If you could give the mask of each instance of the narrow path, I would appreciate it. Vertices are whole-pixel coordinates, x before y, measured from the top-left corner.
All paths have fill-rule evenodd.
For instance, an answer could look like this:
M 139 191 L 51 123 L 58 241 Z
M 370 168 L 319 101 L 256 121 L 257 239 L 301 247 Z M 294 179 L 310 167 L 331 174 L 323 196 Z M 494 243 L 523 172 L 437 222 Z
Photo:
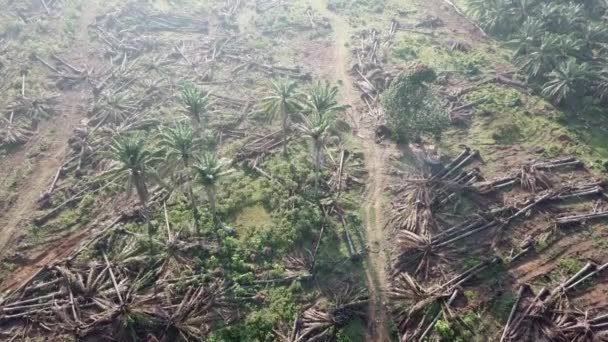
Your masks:
M 36 201 L 51 181 L 57 170 L 63 163 L 69 151 L 68 142 L 74 129 L 84 117 L 86 112 L 85 104 L 89 95 L 90 90 L 80 87 L 63 92 L 59 98 L 58 113 L 48 125 L 53 133 L 52 149 L 48 157 L 38 162 L 35 172 L 28 178 L 29 185 L 25 191 L 21 193 L 15 205 L 0 219 L 0 223 L 4 225 L 0 234 L 0 248 L 18 238 L 22 233 L 21 229 L 30 222 L 36 214 L 37 206 Z M 86 229 L 82 229 L 68 234 L 63 238 L 45 247 L 43 251 L 29 252 L 30 259 L 0 285 L 0 294 L 16 289 L 37 274 L 41 269 L 58 260 L 68 257 L 81 241 L 87 237 L 97 225 L 89 224 Z M 75 64 L 80 66 L 98 64 L 92 53 L 88 33 L 88 26 L 93 23 L 97 14 L 98 6 L 95 1 L 85 6 L 77 22 L 77 35 L 72 45 L 64 51 L 66 58 Z M 5 247 L 3 254 L 9 249 Z
M 86 97 L 83 90 L 74 89 L 61 94 L 56 115 L 41 125 L 38 135 L 32 143 L 36 144 L 42 139 L 49 139 L 49 147 L 44 157 L 33 161 L 31 174 L 24 180 L 18 190 L 18 195 L 15 201 L 0 217 L 0 254 L 6 253 L 9 248 L 5 248 L 22 234 L 24 229 L 36 215 L 38 209 L 37 201 L 41 195 L 49 186 L 59 167 L 63 164 L 69 150 L 68 141 L 74 129 L 84 117 L 84 105 Z M 96 5 L 94 4 L 83 6 L 84 10 L 77 23 L 77 35 L 72 45 L 67 51 L 67 55 L 74 64 L 79 65 L 89 62 L 88 55 L 88 26 L 95 18 Z M 28 150 L 24 149 L 2 161 L 2 169 L 11 169 L 24 170 L 31 161 L 24 157 Z
M 365 111 L 358 110 L 362 105 L 359 92 L 353 87 L 353 83 L 349 74 L 350 54 L 348 47 L 350 41 L 351 27 L 345 19 L 327 9 L 326 0 L 314 0 L 312 6 L 317 12 L 331 20 L 332 27 L 334 34 L 335 64 L 326 66 L 332 68 L 336 81 L 342 81 L 343 85 L 341 93 L 345 102 L 352 106 L 353 114 L 361 125 L 357 134 L 360 139 L 365 159 L 365 163 L 368 174 L 365 200 L 363 204 L 364 218 L 368 248 L 365 270 L 370 298 L 370 303 L 368 315 L 369 321 L 367 336 L 368 341 L 378 342 L 389 341 L 389 335 L 387 331 L 387 323 L 389 319 L 386 309 L 385 290 L 388 284 L 385 268 L 387 264 L 383 230 L 384 225 L 383 218 L 384 205 L 383 191 L 386 187 L 387 181 L 385 173 L 389 155 L 387 147 L 375 143 L 374 130 L 374 124 Z

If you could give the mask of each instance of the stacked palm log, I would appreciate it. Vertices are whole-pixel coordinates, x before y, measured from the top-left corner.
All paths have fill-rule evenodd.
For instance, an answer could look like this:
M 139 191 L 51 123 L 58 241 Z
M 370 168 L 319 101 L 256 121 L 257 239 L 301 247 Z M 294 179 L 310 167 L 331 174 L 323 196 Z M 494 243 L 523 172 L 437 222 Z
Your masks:
M 9 13 L 17 13 L 22 20 L 26 23 L 34 22 L 38 20 L 42 17 L 52 15 L 56 13 L 60 8 L 62 1 L 60 0 L 38 0 L 40 1 L 22 2 L 12 2 L 8 3 L 9 8 L 4 9 Z
M 340 293 L 335 296 L 332 302 L 328 303 L 323 303 L 319 302 L 304 311 L 301 316 L 296 318 L 290 333 L 277 333 L 278 337 L 285 341 L 293 342 L 314 341 L 323 341 L 335 339 L 337 333 L 354 319 L 359 318 L 365 318 L 369 299 L 367 293 L 360 290 L 356 290 L 347 285 Z
M 172 12 L 166 13 L 158 12 L 148 7 L 132 3 L 125 4 L 119 11 L 110 12 L 98 17 L 94 27 L 97 37 L 106 49 L 105 56 L 110 58 L 112 65 L 125 69 L 129 65 L 138 57 L 146 52 L 155 51 L 162 48 L 170 49 L 175 47 L 175 42 L 170 40 L 164 41 L 160 33 L 165 32 L 185 32 L 206 35 L 209 30 L 209 24 L 205 15 Z M 178 51 L 187 61 L 191 66 L 193 61 L 189 61 L 178 47 Z
M 434 172 L 404 179 L 405 184 L 392 187 L 397 196 L 393 204 L 393 214 L 387 225 L 396 230 L 395 251 L 391 269 L 392 286 L 389 292 L 397 308 L 396 318 L 402 340 L 423 340 L 431 332 L 436 311 L 430 312 L 429 307 L 435 308 L 446 304 L 456 290 L 478 274 L 497 264 L 503 263 L 500 258 L 490 258 L 459 274 L 450 276 L 449 268 L 444 269 L 444 261 L 454 252 L 457 242 L 477 236 L 484 231 L 499 232 L 509 226 L 531 218 L 531 213 L 543 207 L 566 201 L 604 196 L 604 182 L 569 184 L 561 187 L 552 180 L 549 173 L 559 168 L 577 167 L 581 165 L 577 159 L 569 158 L 524 165 L 516 175 L 485 183 L 478 169 L 463 169 L 479 155 L 467 148 L 445 167 L 436 167 Z M 445 203 L 456 196 L 458 192 L 473 193 L 487 203 L 498 199 L 488 195 L 513 185 L 520 186 L 523 190 L 535 194 L 512 206 L 495 207 L 477 213 L 474 217 L 447 228 L 442 220 L 435 218 Z M 580 215 L 567 214 L 554 220 L 560 225 L 579 223 L 608 217 L 608 213 L 599 210 L 597 205 L 593 212 Z M 568 281 L 564 287 L 567 292 L 601 270 L 606 266 L 588 266 L 577 278 Z M 507 261 L 511 264 L 534 249 L 534 240 L 529 238 L 524 241 L 516 254 L 514 247 Z M 425 287 L 417 283 L 417 279 L 427 280 L 432 277 L 436 282 L 437 276 L 447 279 Z
M 584 283 L 588 283 L 590 279 L 607 268 L 608 264 L 598 265 L 589 262 L 575 274 L 550 291 L 545 288 L 541 289 L 537 294 L 530 298 L 526 296 L 530 291 L 527 285 L 522 285 L 503 331 L 500 341 L 522 341 L 526 342 L 539 341 L 602 341 L 608 334 L 608 315 L 604 314 L 593 315 L 589 312 L 575 308 L 567 298 L 577 287 Z
M 122 339 L 127 332 L 131 338 L 142 339 L 151 335 L 163 340 L 172 340 L 180 336 L 186 336 L 190 339 L 203 339 L 218 322 L 230 322 L 235 316 L 226 297 L 228 288 L 225 282 L 218 278 L 208 282 L 199 277 L 179 280 L 179 288 L 168 276 L 168 258 L 174 258 L 182 264 L 186 261 L 186 254 L 194 247 L 200 252 L 201 243 L 196 241 L 185 241 L 170 233 L 166 246 L 167 253 L 178 251 L 183 254 L 162 257 L 156 262 L 158 255 L 152 256 L 145 251 L 129 248 L 108 257 L 105 252 L 101 252 L 102 257 L 85 263 L 75 260 L 62 261 L 44 269 L 17 291 L 11 293 L 1 301 L 0 325 L 10 328 L 12 336 L 22 333 L 29 337 L 50 333 L 56 336 L 73 335 L 79 339 L 94 336 L 107 336 L 114 339 Z M 28 329 L 30 322 L 38 323 L 39 329 Z M 141 262 L 133 261 L 141 258 Z
M 265 134 L 254 133 L 249 135 L 244 143 L 244 145 L 236 154 L 234 160 L 238 162 L 246 162 L 250 167 L 255 169 L 260 163 L 260 160 L 266 155 L 276 152 L 283 144 L 285 140 L 290 138 L 284 136 L 282 130 L 278 130 Z
M 458 172 L 476 157 L 477 153 L 466 148 L 462 153 L 445 167 L 428 176 L 423 173 L 416 176 L 412 179 L 405 179 L 406 183 L 393 190 L 399 195 L 392 203 L 392 215 L 386 224 L 397 231 L 397 256 L 394 261 L 391 274 L 395 276 L 406 270 L 413 270 L 415 274 L 423 273 L 427 276 L 431 265 L 431 260 L 443 256 L 438 252 L 440 248 L 467 236 L 469 230 L 474 232 L 478 231 L 478 225 L 466 225 L 447 230 L 441 233 L 434 214 L 434 203 L 441 202 L 453 195 L 457 189 L 456 185 L 466 184 L 477 179 L 478 173 Z
M 400 341 L 422 341 L 429 335 L 442 314 L 451 312 L 450 306 L 459 294 L 458 290 L 448 291 L 434 291 L 423 286 L 418 283 L 406 273 L 402 273 L 393 283 L 389 291 L 389 295 L 392 301 L 397 304 L 394 309 L 394 313 L 400 337 Z
M 366 104 L 369 111 L 369 115 L 379 121 L 380 124 L 384 122 L 383 113 L 378 103 L 380 94 L 389 86 L 393 78 L 393 72 L 385 70 L 382 57 L 378 57 L 381 52 L 382 46 L 389 44 L 392 39 L 395 31 L 399 26 L 397 22 L 393 21 L 386 35 L 383 36 L 380 31 L 373 29 L 361 31 L 359 34 L 359 45 L 353 49 L 353 58 L 356 62 L 351 69 L 351 73 L 355 80 L 355 84 L 361 92 L 361 98 Z
M 288 67 L 265 64 L 265 63 L 256 61 L 249 58 L 242 57 L 237 55 L 225 54 L 225 57 L 242 63 L 237 70 L 243 70 L 243 68 L 253 68 L 264 73 L 274 76 L 288 77 L 298 79 L 310 81 L 312 78 L 311 73 L 303 71 L 301 67 L 297 66 L 293 67 Z

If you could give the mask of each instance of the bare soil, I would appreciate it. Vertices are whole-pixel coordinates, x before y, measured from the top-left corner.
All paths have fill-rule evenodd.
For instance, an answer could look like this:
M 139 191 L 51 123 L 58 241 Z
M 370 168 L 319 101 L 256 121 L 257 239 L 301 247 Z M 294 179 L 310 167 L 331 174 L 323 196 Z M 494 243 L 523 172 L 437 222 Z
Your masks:
M 83 86 L 79 86 L 61 93 L 59 100 L 57 116 L 42 124 L 37 138 L 30 143 L 22 151 L 18 151 L 2 162 L 2 167 L 5 171 L 9 169 L 22 170 L 26 163 L 31 163 L 31 172 L 19 188 L 17 198 L 0 217 L 0 241 L 1 255 L 5 257 L 9 253 L 13 252 L 17 242 L 38 214 L 38 199 L 48 188 L 58 169 L 64 163 L 69 150 L 68 141 L 73 131 L 86 116 L 87 109 L 86 105 L 90 91 Z M 33 275 L 40 269 L 56 260 L 67 256 L 76 245 L 85 237 L 89 230 L 82 230 L 45 246 L 45 251 L 41 252 L 34 250 L 29 251 L 27 262 L 19 265 L 18 272 L 12 275 L 9 280 L 0 286 L 2 292 L 14 288 Z M 79 18 L 76 31 L 77 35 L 72 46 L 66 50 L 66 56 L 77 65 L 95 67 L 95 59 L 90 52 L 88 32 L 88 26 L 94 22 L 97 8 L 95 2 L 91 5 L 83 6 L 82 14 Z M 33 160 L 27 159 L 26 154 L 29 146 L 35 146 L 42 138 L 47 139 L 48 148 L 44 155 Z

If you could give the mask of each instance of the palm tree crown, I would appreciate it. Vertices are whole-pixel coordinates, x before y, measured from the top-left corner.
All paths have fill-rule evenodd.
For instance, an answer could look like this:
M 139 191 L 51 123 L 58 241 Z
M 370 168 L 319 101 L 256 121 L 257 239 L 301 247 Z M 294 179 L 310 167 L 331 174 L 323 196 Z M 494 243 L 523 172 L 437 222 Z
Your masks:
M 329 82 L 319 82 L 314 86 L 312 87 L 304 104 L 305 110 L 308 113 L 320 113 L 322 117 L 326 113 L 333 113 L 343 111 L 346 107 L 338 104 L 337 100 L 338 88 L 329 84 Z
M 203 186 L 207 196 L 211 213 L 214 219 L 216 219 L 216 185 L 219 178 L 222 174 L 221 172 L 224 165 L 212 154 L 207 153 L 203 155 L 193 167 L 196 174 L 196 179 L 199 184 Z
M 216 184 L 218 178 L 219 178 L 222 167 L 222 165 L 214 155 L 208 153 L 203 155 L 197 163 L 193 166 L 196 172 L 198 182 L 202 185 L 207 186 L 211 186 Z
M 261 100 L 261 106 L 263 111 L 268 114 L 271 120 L 280 117 L 282 121 L 282 127 L 284 139 L 283 144 L 283 153 L 287 154 L 287 138 L 289 127 L 289 120 L 292 114 L 296 112 L 300 107 L 296 92 L 296 83 L 289 81 L 273 81 L 270 88 L 270 94 Z
M 269 115 L 272 120 L 279 116 L 284 119 L 295 112 L 300 106 L 296 93 L 296 83 L 291 81 L 273 81 L 271 84 L 269 95 L 263 98 L 261 101 L 262 110 Z
M 199 125 L 208 119 L 208 111 L 210 103 L 209 93 L 191 84 L 187 84 L 183 86 L 180 94 L 180 98 L 188 115 L 197 129 Z
M 136 134 L 134 135 L 128 135 L 115 138 L 110 146 L 109 157 L 118 163 L 117 167 L 112 170 L 107 174 L 115 180 L 126 180 L 128 183 L 128 188 L 135 187 L 142 205 L 146 204 L 148 196 L 147 179 L 149 175 L 155 172 L 153 167 L 160 159 L 158 153 L 150 150 L 145 146 L 145 141 L 141 135 Z
M 178 122 L 175 127 L 162 129 L 160 133 L 160 146 L 165 150 L 168 161 L 172 161 L 179 160 L 185 167 L 189 167 L 192 160 L 197 149 L 200 145 L 200 139 L 195 137 L 194 133 L 191 126 L 182 122 Z
M 543 95 L 553 100 L 556 104 L 560 104 L 563 102 L 568 102 L 582 92 L 584 88 L 582 85 L 593 76 L 591 66 L 587 63 L 578 63 L 576 59 L 572 58 L 560 64 L 551 72 L 547 76 L 549 80 L 543 87 L 542 92 Z

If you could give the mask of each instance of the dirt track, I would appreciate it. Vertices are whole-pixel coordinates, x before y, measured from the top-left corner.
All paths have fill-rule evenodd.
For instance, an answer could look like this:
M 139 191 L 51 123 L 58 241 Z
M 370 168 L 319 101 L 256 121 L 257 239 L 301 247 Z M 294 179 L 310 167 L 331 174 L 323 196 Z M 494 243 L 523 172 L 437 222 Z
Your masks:
M 64 162 L 69 149 L 68 142 L 74 128 L 78 126 L 86 114 L 85 102 L 87 98 L 87 88 L 75 88 L 62 93 L 59 99 L 58 111 L 57 115 L 41 128 L 40 136 L 44 136 L 51 140 L 45 156 L 35 162 L 32 166 L 32 172 L 21 187 L 16 201 L 0 218 L 0 247 L 4 256 L 11 248 L 6 248 L 11 241 L 16 241 L 21 235 L 25 229 L 37 215 L 37 201 L 49 186 L 58 169 Z M 76 245 L 85 237 L 88 230 L 82 230 L 57 241 L 46 247 L 44 251 L 31 257 L 27 264 L 20 265 L 19 271 L 0 287 L 3 292 L 19 285 L 34 274 L 41 268 L 58 259 L 67 256 Z M 66 53 L 70 60 L 76 61 L 78 65 L 83 65 L 91 66 L 90 47 L 88 33 L 88 26 L 94 22 L 97 10 L 96 5 L 85 6 L 77 24 L 77 33 L 75 41 Z M 24 159 L 25 149 L 3 162 L 3 167 L 12 167 L 19 168 L 21 164 L 28 162 Z M 36 138 L 33 143 L 38 143 Z
M 369 321 L 367 337 L 368 341 L 389 341 L 386 323 L 390 319 L 387 314 L 384 291 L 388 286 L 385 269 L 387 264 L 383 230 L 384 225 L 382 213 L 384 209 L 383 192 L 387 184 L 385 175 L 390 147 L 374 143 L 374 132 L 375 124 L 366 112 L 361 109 L 363 105 L 349 75 L 350 53 L 347 47 L 350 40 L 351 28 L 344 18 L 328 10 L 325 1 L 315 1 L 316 10 L 330 19 L 334 33 L 333 40 L 334 60 L 332 65 L 326 65 L 332 68 L 335 81 L 343 81 L 341 93 L 346 103 L 351 106 L 352 117 L 359 125 L 357 135 L 360 139 L 365 157 L 365 163 L 368 176 L 366 187 L 365 201 L 362 206 L 364 212 L 365 234 L 367 238 L 368 252 L 365 267 L 368 289 L 370 294 Z

